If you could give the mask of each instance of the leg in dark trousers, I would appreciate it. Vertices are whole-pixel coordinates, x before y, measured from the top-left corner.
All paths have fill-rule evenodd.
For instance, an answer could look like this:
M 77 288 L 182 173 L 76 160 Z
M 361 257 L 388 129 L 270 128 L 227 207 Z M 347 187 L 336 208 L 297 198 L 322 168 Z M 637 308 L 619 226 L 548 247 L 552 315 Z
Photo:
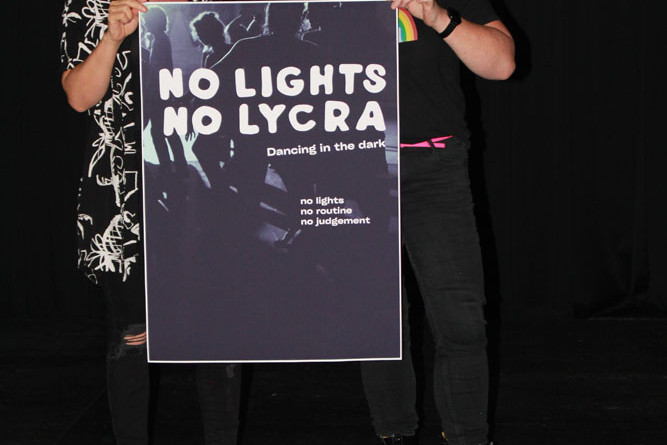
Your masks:
M 196 383 L 204 428 L 205 445 L 236 445 L 238 436 L 239 422 L 239 414 L 242 368 L 240 364 L 196 364 Z
M 417 429 L 419 420 L 416 409 L 416 380 L 412 361 L 409 323 L 407 294 L 404 287 L 402 296 L 403 359 L 399 361 L 369 361 L 361 362 L 361 371 L 365 395 L 370 409 L 373 426 L 377 435 L 381 437 L 402 436 L 414 436 Z
M 139 271 L 123 281 L 120 276 L 108 276 L 103 283 L 106 298 L 109 339 L 107 354 L 107 389 L 114 433 L 118 445 L 144 445 L 148 443 L 148 425 L 149 381 L 145 333 L 145 313 L 143 277 Z
M 467 143 L 451 138 L 445 148 L 413 148 L 401 149 L 402 239 L 415 275 L 435 344 L 434 377 L 434 394 L 443 429 L 452 445 L 484 445 L 488 443 L 487 409 L 488 387 L 488 367 L 486 353 L 483 276 L 480 246 L 475 224 L 468 174 L 467 157 Z M 400 361 L 362 364 L 364 387 L 376 430 L 379 435 L 409 435 L 417 426 L 414 405 L 414 376 L 408 354 Z M 408 318 L 404 312 L 404 329 Z M 409 336 L 409 331 L 405 328 L 404 335 Z
M 118 445 L 143 445 L 148 443 L 147 425 L 148 421 L 149 383 L 148 367 L 145 342 L 140 345 L 128 345 L 125 336 L 140 334 L 145 331 L 145 325 L 138 324 L 130 326 L 114 339 L 107 356 L 107 388 L 114 433 Z

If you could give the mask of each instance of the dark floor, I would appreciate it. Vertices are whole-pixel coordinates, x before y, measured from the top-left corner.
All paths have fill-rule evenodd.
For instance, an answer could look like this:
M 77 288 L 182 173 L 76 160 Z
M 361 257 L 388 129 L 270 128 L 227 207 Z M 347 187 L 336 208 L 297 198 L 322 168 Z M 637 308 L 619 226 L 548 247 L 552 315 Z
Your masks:
M 506 325 L 501 329 L 498 368 L 499 374 L 495 420 L 495 440 L 500 445 L 641 445 L 661 445 L 667 442 L 667 320 L 621 320 L 617 319 Z M 77 322 L 68 325 L 32 320 L 3 320 L 0 329 L 0 444 L 54 444 L 67 445 L 90 444 L 112 444 L 104 383 L 103 331 L 98 321 Z M 375 444 L 358 375 L 358 365 L 351 363 L 323 364 L 256 364 L 246 369 L 249 386 L 242 445 L 288 444 L 292 445 L 345 444 Z M 154 426 L 154 445 L 203 444 L 191 365 L 162 365 L 155 370 L 159 377 Z M 425 398 L 421 445 L 437 445 L 438 424 L 431 397 L 428 393 Z M 430 348 L 425 340 L 426 357 Z

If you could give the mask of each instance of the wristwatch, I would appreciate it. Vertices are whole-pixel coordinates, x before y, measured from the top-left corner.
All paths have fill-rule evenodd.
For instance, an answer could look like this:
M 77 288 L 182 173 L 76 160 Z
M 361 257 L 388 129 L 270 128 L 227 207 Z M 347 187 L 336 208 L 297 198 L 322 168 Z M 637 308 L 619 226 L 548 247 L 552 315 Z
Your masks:
M 453 31 L 461 22 L 461 17 L 458 11 L 452 8 L 448 7 L 446 8 L 450 21 L 447 27 L 443 31 L 439 33 L 440 38 L 444 39 L 450 35 Z

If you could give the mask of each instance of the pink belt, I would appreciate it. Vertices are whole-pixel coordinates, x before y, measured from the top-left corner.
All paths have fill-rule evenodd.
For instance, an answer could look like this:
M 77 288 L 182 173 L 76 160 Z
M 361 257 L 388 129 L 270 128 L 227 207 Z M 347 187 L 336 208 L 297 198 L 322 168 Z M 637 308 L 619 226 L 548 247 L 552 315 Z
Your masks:
M 439 137 L 416 143 L 412 144 L 408 144 L 400 143 L 400 148 L 412 147 L 441 148 L 445 148 L 446 146 L 444 141 L 448 139 L 454 137 L 450 135 L 450 136 Z

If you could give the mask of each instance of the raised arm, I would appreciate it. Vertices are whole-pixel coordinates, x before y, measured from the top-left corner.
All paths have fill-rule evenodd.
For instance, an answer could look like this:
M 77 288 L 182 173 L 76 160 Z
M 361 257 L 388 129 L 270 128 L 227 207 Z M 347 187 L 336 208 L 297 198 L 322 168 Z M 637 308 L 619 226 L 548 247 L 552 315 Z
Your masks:
M 82 112 L 87 110 L 99 102 L 104 96 L 109 86 L 114 62 L 118 49 L 125 38 L 136 30 L 138 26 L 138 11 L 146 12 L 146 7 L 142 4 L 147 0 L 113 0 L 109 5 L 108 27 L 99 43 L 83 62 L 73 68 L 63 72 L 61 81 L 69 103 L 75 110 Z
M 461 23 L 444 40 L 452 49 L 463 63 L 473 72 L 483 78 L 495 80 L 503 80 L 509 78 L 515 69 L 514 51 L 514 41 L 509 31 L 501 21 L 497 20 L 483 25 L 479 25 L 462 18 Z M 445 30 L 450 22 L 448 11 L 437 4 L 436 0 L 393 0 L 391 6 L 394 10 L 399 7 L 407 9 L 413 16 L 418 18 L 439 33 Z

